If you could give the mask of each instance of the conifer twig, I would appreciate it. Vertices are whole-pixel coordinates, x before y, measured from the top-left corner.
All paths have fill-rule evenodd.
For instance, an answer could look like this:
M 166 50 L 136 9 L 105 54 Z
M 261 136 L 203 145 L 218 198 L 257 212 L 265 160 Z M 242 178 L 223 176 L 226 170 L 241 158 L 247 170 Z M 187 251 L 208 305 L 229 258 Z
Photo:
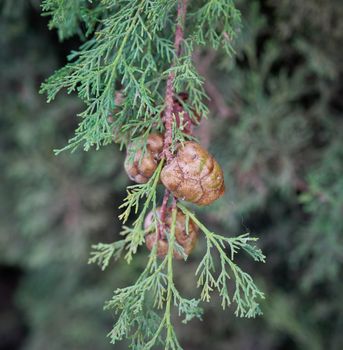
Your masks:
M 196 123 L 209 112 L 204 100 L 207 96 L 203 88 L 206 83 L 195 68 L 194 50 L 197 46 L 217 49 L 221 47 L 229 54 L 233 52 L 229 38 L 235 36 L 239 12 L 235 7 L 233 0 L 194 1 L 187 11 L 187 0 L 167 1 L 116 0 L 102 0 L 89 7 L 86 1 L 79 1 L 78 10 L 92 14 L 92 23 L 87 30 L 90 36 L 78 51 L 73 51 L 66 66 L 58 71 L 42 86 L 42 91 L 48 92 L 48 101 L 52 100 L 61 89 L 67 89 L 68 94 L 75 91 L 87 107 L 80 115 L 81 120 L 74 137 L 64 149 L 74 149 L 82 142 L 86 151 L 93 145 L 98 148 L 114 141 L 120 143 L 121 147 L 131 142 L 144 158 L 148 147 L 147 136 L 156 128 L 160 133 L 162 123 L 164 136 L 162 152 L 156 157 L 152 154 L 156 167 L 151 177 L 145 182 L 129 186 L 123 203 L 119 208 L 123 211 L 119 217 L 123 224 L 120 234 L 124 238 L 114 243 L 101 243 L 94 246 L 89 261 L 105 269 L 112 260 L 117 260 L 122 254 L 129 264 L 144 242 L 151 252 L 146 267 L 135 283 L 130 286 L 116 289 L 111 300 L 106 303 L 105 308 L 114 310 L 117 318 L 109 335 L 113 344 L 128 337 L 132 343 L 127 347 L 133 350 L 150 350 L 157 347 L 167 350 L 182 350 L 172 324 L 174 307 L 185 323 L 195 318 L 201 319 L 202 311 L 200 303 L 210 301 L 213 292 L 218 292 L 223 308 L 236 303 L 236 316 L 252 317 L 261 313 L 257 302 L 265 296 L 255 284 L 251 277 L 236 264 L 235 258 L 239 251 L 245 251 L 253 260 L 264 262 L 264 254 L 253 243 L 257 240 L 247 234 L 234 237 L 221 236 L 210 230 L 169 191 L 165 190 L 161 207 L 157 208 L 158 186 L 164 166 L 172 161 L 178 145 L 192 139 L 192 122 Z M 180 241 L 184 233 L 189 235 L 191 225 L 195 234 L 202 232 L 206 243 L 206 251 L 196 271 L 197 285 L 201 290 L 199 298 L 188 299 L 181 295 L 176 285 L 173 270 L 174 258 L 187 258 L 185 247 Z M 53 16 L 50 26 L 59 28 L 62 34 L 70 36 L 70 1 L 52 0 L 43 0 L 44 11 Z M 184 32 L 187 12 L 191 23 L 186 36 Z M 165 96 L 160 96 L 161 84 L 166 84 Z M 130 227 L 125 225 L 133 215 L 137 216 Z M 82 27 L 76 25 L 74 30 L 82 31 Z M 175 17 L 175 22 L 169 27 L 170 20 Z M 194 242 L 192 236 L 184 239 Z M 115 87 L 119 89 L 114 97 Z
M 172 142 L 172 140 L 173 112 L 172 114 L 173 106 L 174 88 L 175 72 L 171 70 L 168 77 L 166 85 L 165 104 L 165 109 L 163 117 L 163 121 L 165 126 L 164 145 L 162 154 L 166 159 L 168 163 L 171 160 L 172 156 L 170 149 Z M 178 6 L 176 22 L 177 22 L 176 27 L 174 43 L 174 47 L 176 58 L 180 55 L 181 51 L 181 43 L 184 37 L 184 32 L 183 28 L 185 20 L 187 8 L 187 0 L 178 0 Z M 172 66 L 172 68 L 175 64 L 175 59 Z
M 163 121 L 165 126 L 164 143 L 163 147 L 162 156 L 166 158 L 167 162 L 171 161 L 172 155 L 170 149 L 172 142 L 172 138 L 173 118 L 176 118 L 173 114 L 174 96 L 174 88 L 175 72 L 171 70 L 168 77 L 166 85 L 165 104 L 165 109 L 163 117 Z M 179 0 L 178 5 L 176 21 L 176 26 L 174 44 L 174 48 L 176 57 L 173 62 L 172 67 L 175 65 L 175 61 L 179 56 L 181 52 L 181 43 L 184 37 L 184 32 L 183 28 L 185 20 L 187 8 L 187 0 Z M 160 223 L 157 231 L 158 239 L 162 238 L 163 233 L 165 228 L 165 221 L 168 202 L 170 194 L 169 190 L 165 190 L 165 191 L 161 208 L 160 217 L 161 222 Z
M 160 213 L 160 222 L 158 226 L 157 234 L 158 236 L 158 240 L 163 238 L 163 234 L 165 227 L 165 223 L 166 215 L 168 200 L 170 195 L 170 191 L 166 189 L 164 193 L 164 195 Z

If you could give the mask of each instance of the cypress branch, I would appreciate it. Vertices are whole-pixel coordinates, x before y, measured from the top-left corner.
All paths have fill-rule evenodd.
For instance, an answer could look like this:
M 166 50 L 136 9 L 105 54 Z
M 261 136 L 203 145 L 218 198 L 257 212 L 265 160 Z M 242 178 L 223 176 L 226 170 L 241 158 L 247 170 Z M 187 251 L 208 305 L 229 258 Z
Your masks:
M 132 350 L 147 349 L 160 345 L 167 349 L 182 349 L 175 332 L 171 316 L 174 307 L 185 323 L 202 316 L 201 302 L 209 302 L 214 292 L 220 294 L 222 309 L 236 303 L 236 316 L 253 317 L 260 314 L 259 300 L 265 298 L 251 277 L 238 266 L 234 259 L 240 251 L 245 251 L 255 262 L 265 262 L 264 254 L 253 244 L 256 240 L 247 234 L 228 238 L 212 232 L 188 209 L 180 202 L 184 199 L 166 185 L 160 208 L 157 189 L 163 170 L 173 162 L 182 146 L 189 140 L 197 144 L 192 132 L 193 126 L 208 115 L 204 81 L 195 68 L 192 56 L 198 46 L 211 46 L 231 54 L 233 50 L 231 43 L 237 32 L 240 16 L 232 1 L 218 0 L 195 2 L 184 0 L 121 0 L 116 2 L 104 0 L 91 3 L 84 0 L 73 2 L 44 0 L 43 11 L 52 16 L 49 28 L 57 28 L 61 40 L 77 33 L 86 42 L 68 57 L 69 63 L 42 84 L 41 92 L 47 93 L 50 103 L 61 89 L 66 89 L 68 93 L 77 93 L 85 105 L 85 110 L 78 116 L 82 119 L 68 145 L 57 152 L 69 149 L 74 150 L 81 145 L 87 151 L 93 146 L 97 148 L 115 142 L 130 148 L 129 161 L 134 164 L 134 174 L 145 173 L 142 183 L 128 187 L 126 199 L 120 207 L 123 211 L 119 217 L 123 224 L 121 234 L 124 239 L 111 243 L 94 245 L 89 262 L 98 264 L 103 270 L 109 266 L 111 260 L 117 260 L 123 255 L 129 264 L 144 242 L 151 251 L 146 266 L 137 281 L 130 286 L 116 289 L 112 298 L 105 305 L 105 309 L 114 310 L 117 320 L 109 334 L 112 344 L 129 337 Z M 205 253 L 195 273 L 200 291 L 199 299 L 189 299 L 182 296 L 174 280 L 174 259 L 186 259 L 200 230 L 207 245 Z M 197 188 L 213 202 L 224 192 L 221 169 L 212 156 L 198 145 L 193 165 L 203 156 L 198 172 L 207 171 L 191 191 L 190 202 Z M 152 153 L 149 136 L 153 132 L 163 134 L 162 152 Z M 214 250 L 219 258 L 219 274 L 215 273 Z M 148 176 L 144 171 L 147 164 L 154 167 L 154 172 Z M 186 171 L 181 181 L 195 181 Z M 79 24 L 86 21 L 86 33 L 82 32 Z M 126 226 L 132 214 L 136 217 L 131 226 Z M 202 180 L 213 181 L 202 186 Z M 189 249 L 184 245 L 187 240 L 191 245 Z M 148 239 L 154 242 L 149 248 Z M 229 287 L 233 282 L 233 294 Z

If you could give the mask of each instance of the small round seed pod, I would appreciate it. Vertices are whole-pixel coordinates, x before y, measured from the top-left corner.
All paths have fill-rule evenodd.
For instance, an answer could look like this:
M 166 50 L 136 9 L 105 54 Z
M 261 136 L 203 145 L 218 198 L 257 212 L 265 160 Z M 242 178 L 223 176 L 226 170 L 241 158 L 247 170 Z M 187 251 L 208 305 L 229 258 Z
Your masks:
M 127 153 L 124 165 L 126 172 L 130 179 L 138 183 L 146 183 L 156 170 L 158 164 L 159 156 L 163 148 L 163 137 L 159 134 L 154 133 L 150 134 L 147 140 L 147 147 L 146 151 L 142 157 L 142 149 L 136 145 L 130 144 L 127 149 Z
M 157 234 L 156 233 L 152 233 L 147 235 L 146 234 L 145 241 L 146 245 L 149 251 L 150 250 L 151 251 L 156 243 L 156 240 L 157 242 L 157 256 L 162 257 L 167 255 L 169 247 L 168 242 L 166 239 L 161 239 L 163 238 L 157 240 Z
M 200 205 L 209 205 L 224 194 L 225 189 L 223 173 L 221 167 L 213 157 L 196 142 L 189 141 L 179 146 L 175 157 L 162 169 L 161 176 L 161 180 L 163 184 L 168 190 L 172 192 L 175 197 Z
M 188 228 L 186 228 L 186 216 L 177 208 L 175 230 L 175 242 L 181 246 L 185 255 L 188 256 L 194 248 L 196 244 L 198 236 L 198 228 L 196 224 L 190 219 L 188 223 Z M 157 241 L 157 255 L 161 257 L 167 255 L 169 246 L 167 238 L 162 232 L 163 236 L 158 239 L 158 234 L 156 231 L 156 227 L 153 227 L 153 219 L 154 215 L 151 211 L 147 216 L 144 223 L 144 228 L 148 233 L 145 238 L 146 245 L 149 250 L 152 250 Z M 168 232 L 170 230 L 172 223 L 172 210 L 168 207 L 165 219 L 165 228 Z M 174 248 L 174 257 L 178 259 L 183 259 L 183 255 Z M 158 218 L 160 215 L 161 207 L 157 209 Z

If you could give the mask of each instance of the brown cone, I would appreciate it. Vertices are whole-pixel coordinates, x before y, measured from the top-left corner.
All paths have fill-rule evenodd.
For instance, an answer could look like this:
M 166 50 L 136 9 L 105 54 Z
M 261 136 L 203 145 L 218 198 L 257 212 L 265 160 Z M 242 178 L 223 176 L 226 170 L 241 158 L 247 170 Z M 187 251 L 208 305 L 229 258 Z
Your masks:
M 161 180 L 164 186 L 173 193 L 174 197 L 200 205 L 209 205 L 224 194 L 225 189 L 223 173 L 221 167 L 213 157 L 196 142 L 189 141 L 179 146 L 175 158 L 168 164 L 164 167 L 161 173 Z
M 178 244 L 184 249 L 184 254 L 188 256 L 194 248 L 196 244 L 198 236 L 198 228 L 196 224 L 191 220 L 189 220 L 188 225 L 188 233 L 186 227 L 186 217 L 181 210 L 177 209 L 176 219 L 175 234 L 175 239 Z M 157 239 L 157 232 L 155 231 L 155 227 L 152 227 L 153 221 L 153 212 L 150 212 L 147 216 L 144 223 L 144 227 L 147 233 L 153 231 L 152 233 L 148 233 L 145 238 L 146 246 L 150 251 L 156 243 Z M 168 254 L 168 242 L 166 237 L 163 237 L 157 241 L 157 255 L 162 257 Z M 167 230 L 171 230 L 170 229 L 172 222 L 172 210 L 168 208 L 165 221 Z M 178 259 L 183 259 L 182 255 L 174 249 L 174 257 Z M 157 210 L 157 214 L 159 217 L 161 208 L 159 207 Z
M 150 134 L 147 140 L 147 149 L 142 158 L 142 149 L 138 149 L 131 144 L 127 147 L 127 153 L 124 165 L 126 172 L 130 179 L 138 183 L 144 183 L 148 182 L 149 178 L 153 175 L 156 169 L 158 164 L 159 156 L 163 148 L 163 137 L 159 134 L 154 133 Z M 132 162 L 132 152 L 135 152 Z

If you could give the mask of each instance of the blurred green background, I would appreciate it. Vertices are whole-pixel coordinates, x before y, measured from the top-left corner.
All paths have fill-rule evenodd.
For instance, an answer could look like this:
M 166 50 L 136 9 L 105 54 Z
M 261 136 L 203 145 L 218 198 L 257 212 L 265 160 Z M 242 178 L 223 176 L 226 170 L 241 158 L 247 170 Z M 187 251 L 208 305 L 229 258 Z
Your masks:
M 255 264 L 242 257 L 239 263 L 255 277 L 267 296 L 262 306 L 265 315 L 256 319 L 236 319 L 231 311 L 221 312 L 218 299 L 207 305 L 203 322 L 195 321 L 185 326 L 176 321 L 180 339 L 185 349 L 278 350 L 322 349 L 343 350 L 343 91 L 343 2 L 339 0 L 295 0 L 263 1 L 239 0 L 238 5 L 242 12 L 243 26 L 236 47 L 236 55 L 233 59 L 210 51 L 194 55 L 198 68 L 205 77 L 212 115 L 196 130 L 201 142 L 215 154 L 224 169 L 228 191 L 222 200 L 197 212 L 209 226 L 226 235 L 234 235 L 248 231 L 260 238 L 259 244 L 268 257 L 265 265 Z M 56 33 L 47 29 L 48 18 L 40 16 L 39 0 L 0 0 L 1 11 L 0 28 L 0 90 L 0 350 L 34 350 L 91 349 L 104 350 L 113 348 L 106 338 L 115 316 L 102 310 L 103 302 L 110 298 L 114 288 L 132 283 L 146 262 L 146 250 L 142 248 L 131 267 L 119 261 L 104 272 L 87 263 L 91 243 L 116 241 L 120 227 L 117 209 L 125 194 L 125 187 L 129 182 L 123 170 L 123 155 L 114 144 L 97 151 L 64 153 L 56 158 L 52 149 L 62 147 L 72 135 L 77 121 L 76 114 L 82 107 L 75 96 L 60 95 L 56 101 L 48 106 L 38 92 L 40 83 L 65 62 L 67 54 L 79 45 L 78 37 L 59 42 Z M 194 270 L 202 254 L 205 242 L 201 242 L 187 264 L 177 264 L 176 280 L 185 294 L 194 293 Z M 128 349 L 124 343 L 114 348 Z

